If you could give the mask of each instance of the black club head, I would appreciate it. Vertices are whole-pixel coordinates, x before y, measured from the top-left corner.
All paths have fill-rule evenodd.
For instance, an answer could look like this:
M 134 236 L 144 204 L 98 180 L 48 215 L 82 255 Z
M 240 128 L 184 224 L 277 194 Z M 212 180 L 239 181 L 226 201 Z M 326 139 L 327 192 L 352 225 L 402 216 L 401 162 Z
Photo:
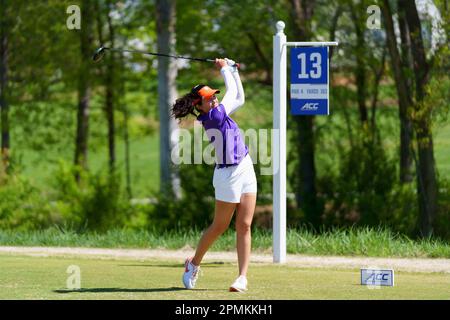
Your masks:
M 106 48 L 102 46 L 103 47 L 98 48 L 95 52 L 93 56 L 93 61 L 95 62 L 99 62 L 104 57 L 106 50 Z

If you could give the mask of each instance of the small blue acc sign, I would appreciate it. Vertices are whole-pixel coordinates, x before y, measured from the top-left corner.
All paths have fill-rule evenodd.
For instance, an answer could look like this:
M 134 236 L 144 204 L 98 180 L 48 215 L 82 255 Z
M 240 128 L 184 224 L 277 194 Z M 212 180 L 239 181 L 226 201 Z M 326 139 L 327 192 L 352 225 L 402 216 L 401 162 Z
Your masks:
M 329 115 L 329 75 L 328 52 L 328 47 L 300 47 L 298 48 L 292 48 L 290 52 L 291 64 L 291 84 L 290 88 L 291 102 L 291 114 L 296 115 Z

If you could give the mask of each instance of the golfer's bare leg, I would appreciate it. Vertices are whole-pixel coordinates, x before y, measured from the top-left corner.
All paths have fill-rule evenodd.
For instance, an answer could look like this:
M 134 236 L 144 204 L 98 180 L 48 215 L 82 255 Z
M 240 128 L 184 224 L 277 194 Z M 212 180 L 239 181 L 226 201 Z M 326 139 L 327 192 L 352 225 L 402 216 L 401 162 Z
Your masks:
M 215 210 L 215 214 L 213 222 L 203 234 L 198 244 L 194 258 L 192 259 L 192 263 L 197 266 L 200 265 L 204 255 L 213 243 L 221 234 L 225 232 L 229 225 L 231 220 L 237 204 L 235 203 L 224 202 L 216 199 Z
M 239 275 L 246 276 L 250 259 L 251 245 L 251 225 L 255 209 L 256 201 L 256 193 L 246 193 L 241 195 L 241 202 L 237 205 L 236 226 L 237 248 L 239 270 Z

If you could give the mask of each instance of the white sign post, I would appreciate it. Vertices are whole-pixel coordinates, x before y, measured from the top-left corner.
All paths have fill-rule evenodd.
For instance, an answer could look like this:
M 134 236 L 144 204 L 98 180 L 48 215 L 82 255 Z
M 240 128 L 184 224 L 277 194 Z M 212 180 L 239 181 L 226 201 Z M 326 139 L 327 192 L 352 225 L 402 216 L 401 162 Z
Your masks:
M 284 32 L 285 24 L 282 20 L 276 23 L 277 32 L 273 38 L 273 124 L 274 134 L 272 140 L 273 180 L 273 261 L 276 263 L 282 263 L 286 262 L 286 122 L 287 110 L 286 105 L 287 97 L 286 93 L 287 87 L 287 68 L 286 64 L 287 50 L 287 46 L 303 46 L 307 47 L 322 46 L 337 46 L 338 42 L 287 42 Z

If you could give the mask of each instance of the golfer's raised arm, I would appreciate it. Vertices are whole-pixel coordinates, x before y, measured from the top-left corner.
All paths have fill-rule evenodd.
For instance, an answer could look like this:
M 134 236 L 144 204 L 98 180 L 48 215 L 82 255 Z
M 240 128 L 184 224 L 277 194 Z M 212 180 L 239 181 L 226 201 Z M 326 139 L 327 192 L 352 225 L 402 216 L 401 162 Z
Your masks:
M 232 75 L 236 84 L 237 90 L 236 104 L 235 107 L 227 114 L 230 114 L 234 112 L 245 103 L 245 97 L 242 83 L 237 68 L 233 68 L 236 69 L 232 71 Z
M 221 67 L 221 73 L 224 79 L 226 90 L 225 94 L 221 102 L 224 107 L 227 114 L 231 112 L 236 108 L 237 102 L 237 96 L 238 90 L 233 75 L 232 77 L 231 68 L 224 59 L 217 59 L 217 65 Z

